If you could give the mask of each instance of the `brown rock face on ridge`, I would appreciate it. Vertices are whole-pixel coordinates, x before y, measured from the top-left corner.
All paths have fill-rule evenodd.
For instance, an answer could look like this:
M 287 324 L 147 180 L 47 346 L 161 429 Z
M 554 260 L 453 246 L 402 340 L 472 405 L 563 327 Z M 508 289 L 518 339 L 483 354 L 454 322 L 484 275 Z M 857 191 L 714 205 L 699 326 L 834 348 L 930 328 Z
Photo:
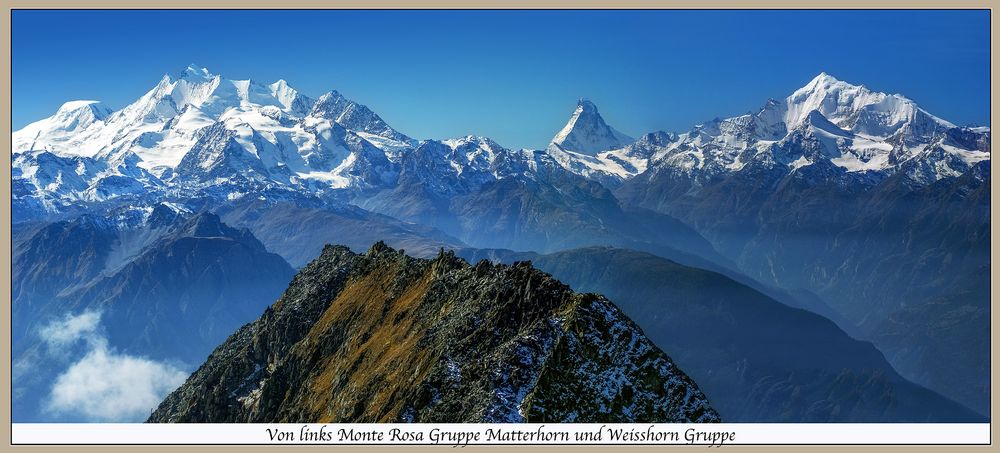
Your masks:
M 329 246 L 295 277 L 283 296 L 256 321 L 241 328 L 217 349 L 186 383 L 166 398 L 148 420 L 154 422 L 714 422 L 720 419 L 702 392 L 631 320 L 603 296 L 578 293 L 525 262 L 502 266 L 484 261 L 472 266 L 448 252 L 432 260 L 413 259 L 378 242 L 364 255 L 354 254 L 344 247 Z

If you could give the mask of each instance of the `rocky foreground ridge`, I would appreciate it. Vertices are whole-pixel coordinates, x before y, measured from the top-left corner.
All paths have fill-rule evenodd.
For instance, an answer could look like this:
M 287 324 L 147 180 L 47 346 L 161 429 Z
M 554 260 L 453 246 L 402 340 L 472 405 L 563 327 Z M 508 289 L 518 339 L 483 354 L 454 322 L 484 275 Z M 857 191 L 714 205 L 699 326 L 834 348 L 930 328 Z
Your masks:
M 524 261 L 505 266 L 483 260 L 472 266 L 448 251 L 431 260 L 412 258 L 379 242 L 363 255 L 341 246 L 326 246 L 319 257 L 298 273 L 282 297 L 258 319 L 232 334 L 182 386 L 167 397 L 150 417 L 149 422 L 715 422 L 720 418 L 696 384 L 628 318 L 604 296 L 578 293 Z

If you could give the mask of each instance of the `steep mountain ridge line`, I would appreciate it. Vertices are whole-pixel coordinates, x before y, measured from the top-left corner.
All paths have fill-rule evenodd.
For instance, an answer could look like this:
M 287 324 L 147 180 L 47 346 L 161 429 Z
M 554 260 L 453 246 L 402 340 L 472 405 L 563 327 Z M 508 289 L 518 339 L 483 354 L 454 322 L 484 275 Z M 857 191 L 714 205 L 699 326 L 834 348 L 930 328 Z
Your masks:
M 526 263 L 496 265 L 482 261 L 473 266 L 445 251 L 432 261 L 413 258 L 377 242 L 364 256 L 339 246 L 329 246 L 296 276 L 286 293 L 256 321 L 245 326 L 214 351 L 205 364 L 161 404 L 149 421 L 507 421 L 568 421 L 679 420 L 710 421 L 719 419 L 699 389 L 612 304 L 598 295 L 579 294 Z

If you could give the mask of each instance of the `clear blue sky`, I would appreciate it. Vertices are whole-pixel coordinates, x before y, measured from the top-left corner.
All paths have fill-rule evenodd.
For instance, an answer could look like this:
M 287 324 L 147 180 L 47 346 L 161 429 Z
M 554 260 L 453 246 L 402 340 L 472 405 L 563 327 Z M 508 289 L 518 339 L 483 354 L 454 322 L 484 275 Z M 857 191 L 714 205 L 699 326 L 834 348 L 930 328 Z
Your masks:
M 683 131 L 702 121 L 754 111 L 770 97 L 783 98 L 823 70 L 844 81 L 910 97 L 933 114 L 959 124 L 989 124 L 989 11 L 283 11 L 15 11 L 12 17 L 13 128 L 50 115 L 66 100 L 97 98 L 117 110 L 152 88 L 164 73 L 176 74 L 192 62 L 230 79 L 251 78 L 269 83 L 281 77 L 306 95 L 317 96 L 333 88 L 373 109 L 395 128 L 416 138 L 443 138 L 472 134 L 490 136 L 507 147 L 542 147 L 565 123 L 579 97 L 591 98 L 611 125 L 633 136 L 656 130 Z

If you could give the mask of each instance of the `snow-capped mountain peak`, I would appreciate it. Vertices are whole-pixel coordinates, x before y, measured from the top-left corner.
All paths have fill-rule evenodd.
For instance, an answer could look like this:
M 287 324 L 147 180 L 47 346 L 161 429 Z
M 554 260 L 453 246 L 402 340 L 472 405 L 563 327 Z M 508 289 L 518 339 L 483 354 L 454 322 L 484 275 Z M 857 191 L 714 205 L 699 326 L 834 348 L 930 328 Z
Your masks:
M 31 150 L 50 150 L 65 149 L 68 154 L 77 155 L 81 154 L 79 150 L 66 145 L 72 143 L 75 137 L 98 124 L 102 124 L 111 116 L 112 112 L 108 107 L 98 101 L 90 100 L 78 100 L 64 103 L 52 116 L 30 124 L 12 134 L 12 153 L 16 153 Z
M 287 82 L 283 79 L 279 80 L 269 85 L 270 93 L 281 105 L 285 110 L 292 111 L 303 114 L 307 112 L 299 109 L 306 109 L 311 105 L 311 100 L 299 94 L 297 90 L 289 86 Z
M 899 94 L 889 94 L 873 91 L 862 85 L 855 85 L 839 80 L 824 71 L 786 99 L 786 109 L 784 121 L 789 130 L 794 129 L 805 122 L 811 111 L 817 111 L 840 128 L 869 136 L 887 138 L 894 135 L 909 126 L 911 134 L 926 134 L 929 128 L 932 135 L 935 129 L 943 130 L 956 126 L 932 115 L 917 106 L 915 102 Z
M 602 151 L 622 148 L 635 140 L 634 139 L 616 130 L 607 124 L 599 113 L 595 104 L 588 99 L 580 99 L 573 113 L 564 128 L 557 133 L 551 142 L 550 148 L 593 156 Z
M 932 115 L 904 96 L 873 91 L 863 85 L 852 85 L 823 72 L 782 101 L 770 100 L 756 113 L 709 122 L 679 136 L 679 140 L 666 144 L 653 154 L 656 170 L 682 174 L 700 180 L 740 171 L 750 163 L 755 163 L 751 168 L 774 165 L 785 166 L 791 171 L 822 159 L 850 174 L 865 175 L 861 180 L 874 182 L 898 171 L 908 172 L 916 185 L 960 174 L 982 160 L 989 159 L 989 130 L 975 131 L 958 127 Z M 952 146 L 952 136 L 966 145 Z
M 78 100 L 64 103 L 51 118 L 52 122 L 48 125 L 63 131 L 75 131 L 90 126 L 91 124 L 105 121 L 112 113 L 110 109 L 98 101 L 90 100 Z
M 401 142 L 411 142 L 412 139 L 390 127 L 382 118 L 366 106 L 347 99 L 337 91 L 330 91 L 319 97 L 312 106 L 308 114 L 311 117 L 332 120 L 348 129 L 372 136 L 373 140 L 378 141 L 385 139 Z
M 156 196 L 162 189 L 187 193 L 208 190 L 234 197 L 265 187 L 283 187 L 290 190 L 316 193 L 344 187 L 361 188 L 392 180 L 397 172 L 392 163 L 416 143 L 393 129 L 368 108 L 332 91 L 318 102 L 298 92 L 284 80 L 263 84 L 253 79 L 229 80 L 195 64 L 173 75 L 164 75 L 156 85 L 132 103 L 114 112 L 100 104 L 88 101 L 66 103 L 56 114 L 13 133 L 13 154 L 34 151 L 12 161 L 16 174 L 24 177 L 24 195 L 39 201 L 33 205 L 39 212 L 57 212 L 81 199 L 98 201 L 119 196 Z M 58 170 L 45 170 L 51 161 L 60 163 Z
M 920 183 L 958 175 L 989 157 L 989 128 L 961 129 L 930 114 L 902 95 L 880 93 L 821 74 L 783 100 L 769 100 L 759 109 L 743 115 L 710 121 L 681 134 L 655 132 L 634 140 L 606 124 L 594 103 L 581 98 L 566 125 L 545 150 L 507 150 L 489 139 L 472 135 L 453 140 L 417 142 L 392 128 L 371 109 L 332 90 L 313 101 L 282 80 L 264 84 L 251 79 L 229 80 L 193 64 L 174 77 L 167 75 L 136 101 L 115 112 L 95 101 L 66 102 L 54 115 L 12 133 L 16 201 L 28 211 L 22 218 L 41 217 L 78 206 L 81 201 L 105 202 L 115 197 L 205 196 L 235 199 L 266 189 L 322 197 L 389 188 L 401 178 L 422 180 L 439 195 L 470 190 L 488 182 L 509 177 L 534 178 L 546 172 L 570 171 L 613 188 L 644 172 L 669 172 L 701 182 L 749 168 L 791 172 L 816 164 L 876 181 L 895 172 L 908 172 Z
M 206 68 L 201 67 L 195 64 L 191 64 L 181 72 L 180 79 L 184 80 L 188 80 L 192 82 L 206 82 L 211 80 L 216 77 Z
M 882 101 L 886 96 L 881 93 L 874 93 L 863 86 L 856 86 L 843 82 L 824 72 L 814 78 L 807 84 L 794 92 L 786 100 L 785 122 L 789 129 L 794 129 L 805 122 L 812 111 L 817 111 L 835 124 L 839 124 L 847 120 L 862 107 Z
M 62 114 L 67 114 L 71 112 L 79 111 L 86 108 L 93 114 L 97 116 L 101 121 L 110 114 L 111 110 L 96 100 L 79 100 L 63 103 L 57 111 L 57 115 Z
M 650 156 L 648 147 L 636 144 L 636 140 L 614 129 L 605 122 L 594 103 L 586 99 L 580 99 L 566 126 L 554 138 L 545 151 L 560 165 L 573 172 L 598 181 L 612 188 L 643 171 Z

